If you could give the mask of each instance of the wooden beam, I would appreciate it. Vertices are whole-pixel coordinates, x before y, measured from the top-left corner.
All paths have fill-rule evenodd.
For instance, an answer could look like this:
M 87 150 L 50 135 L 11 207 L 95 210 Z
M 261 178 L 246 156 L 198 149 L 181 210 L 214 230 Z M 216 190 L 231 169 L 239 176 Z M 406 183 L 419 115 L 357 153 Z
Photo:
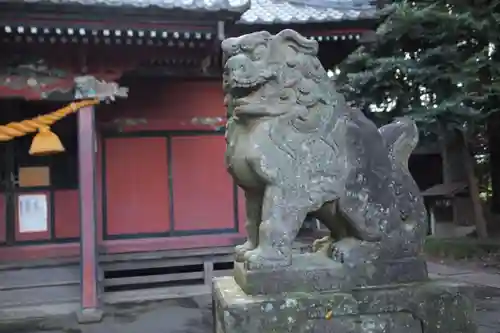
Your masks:
M 17 58 L 10 62 L 2 57 L 0 60 L 0 98 L 9 98 L 13 97 L 22 98 L 28 100 L 41 100 L 68 101 L 74 100 L 75 94 L 75 80 L 77 77 L 73 70 L 65 70 L 54 67 L 43 58 L 33 60 L 28 58 L 29 54 L 16 54 Z M 93 73 L 94 78 L 102 80 L 114 80 L 122 75 L 121 68 L 117 70 L 99 73 Z M 101 96 L 96 97 L 101 99 Z
M 79 168 L 80 212 L 81 234 L 80 246 L 81 268 L 81 310 L 78 315 L 78 320 L 82 323 L 97 322 L 102 319 L 103 313 L 99 300 L 98 271 L 97 237 L 96 180 L 96 136 L 94 107 L 88 107 L 78 112 L 78 146 Z
M 29 100 L 53 99 L 57 100 L 66 101 L 73 99 L 74 76 L 72 73 L 55 68 L 51 68 L 43 59 L 28 60 L 28 56 L 23 57 L 16 54 L 9 60 L 2 58 L 0 61 L 0 98 L 13 97 L 20 97 Z
M 143 67 L 139 67 L 125 74 L 129 76 L 150 77 L 164 77 L 187 78 L 212 78 L 216 79 L 221 78 L 221 74 L 222 72 L 220 68 L 208 67 L 210 68 L 203 69 L 201 63 L 198 67 L 185 67 L 179 66 L 176 68 L 172 66 L 159 66 Z
M 80 245 L 81 285 L 81 310 L 78 314 L 79 323 L 99 322 L 103 316 L 99 294 L 100 288 L 99 284 L 101 272 L 98 259 L 97 228 L 97 202 L 96 153 L 97 143 L 96 138 L 95 111 L 94 107 L 81 108 L 78 114 L 78 147 L 79 169 L 80 215 L 81 232 Z M 84 99 L 113 100 L 118 97 L 124 98 L 128 96 L 128 88 L 120 87 L 117 83 L 100 81 L 92 76 L 75 77 L 75 99 Z

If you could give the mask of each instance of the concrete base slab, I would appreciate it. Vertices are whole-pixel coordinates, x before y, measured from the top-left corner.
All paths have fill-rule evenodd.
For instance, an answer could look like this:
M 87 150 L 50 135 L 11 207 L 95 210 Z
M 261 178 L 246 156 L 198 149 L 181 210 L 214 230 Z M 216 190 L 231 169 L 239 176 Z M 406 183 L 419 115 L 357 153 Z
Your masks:
M 97 323 L 102 321 L 104 314 L 103 310 L 98 308 L 85 308 L 77 312 L 77 317 L 78 323 L 83 324 Z

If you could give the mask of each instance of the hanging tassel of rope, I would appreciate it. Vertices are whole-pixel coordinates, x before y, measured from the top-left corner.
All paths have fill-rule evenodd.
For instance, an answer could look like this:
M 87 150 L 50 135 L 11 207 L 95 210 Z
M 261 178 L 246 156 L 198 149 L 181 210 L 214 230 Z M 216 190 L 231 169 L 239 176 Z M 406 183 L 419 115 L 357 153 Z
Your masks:
M 50 130 L 50 126 L 59 120 L 77 111 L 82 108 L 99 104 L 102 101 L 115 101 L 115 97 L 128 98 L 128 88 L 119 86 L 116 82 L 107 82 L 97 79 L 93 76 L 89 75 L 74 77 L 75 87 L 75 97 L 82 101 L 72 103 L 63 108 L 48 114 L 19 122 L 13 122 L 0 126 L 0 142 L 10 141 L 17 137 L 20 137 L 38 131 L 33 140 L 29 153 L 32 155 L 45 155 L 64 152 L 65 150 L 58 136 Z
M 50 130 L 50 126 L 61 119 L 77 111 L 82 108 L 95 105 L 100 103 L 100 99 L 92 99 L 90 100 L 83 100 L 78 102 L 74 102 L 56 111 L 30 119 L 24 120 L 20 122 L 12 122 L 5 125 L 0 125 L 0 142 L 6 142 L 18 137 L 24 136 L 31 133 L 38 132 L 34 138 L 29 153 L 32 155 L 46 155 L 61 152 L 65 150 L 60 140 L 55 133 Z

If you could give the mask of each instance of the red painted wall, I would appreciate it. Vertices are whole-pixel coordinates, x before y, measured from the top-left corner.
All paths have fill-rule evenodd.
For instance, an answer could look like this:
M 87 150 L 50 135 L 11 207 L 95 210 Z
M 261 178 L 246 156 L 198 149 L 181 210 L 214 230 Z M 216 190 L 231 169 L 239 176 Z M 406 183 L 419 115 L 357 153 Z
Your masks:
M 225 169 L 224 160 L 225 142 L 222 134 L 211 135 L 224 122 L 225 112 L 220 81 L 148 81 L 129 84 L 130 94 L 128 99 L 106 107 L 99 107 L 98 120 L 105 152 L 105 170 L 106 175 L 104 220 L 107 233 L 103 239 L 133 234 L 137 237 L 165 236 L 167 232 L 171 231 L 169 242 L 163 242 L 163 246 L 171 248 L 173 243 L 179 248 L 206 244 L 207 237 L 200 234 L 232 231 L 236 235 L 235 221 L 234 192 L 232 180 Z M 121 131 L 131 133 L 132 137 L 106 137 L 105 130 L 116 129 L 117 124 L 122 124 Z M 169 212 L 169 181 L 173 191 L 173 212 Z M 185 241 L 174 241 L 175 232 L 180 232 Z M 171 222 L 169 215 L 173 215 L 173 230 L 169 229 Z M 206 135 L 192 131 L 210 131 Z M 168 157 L 172 168 L 168 171 Z M 228 245 L 226 240 L 220 245 Z
M 172 175 L 173 179 L 175 230 L 181 232 L 193 232 L 193 235 L 170 235 L 167 239 L 160 234 L 170 231 L 169 195 L 167 186 L 159 186 L 168 182 L 166 137 L 103 139 L 106 129 L 115 128 L 118 123 L 124 132 L 216 130 L 224 121 L 225 112 L 220 81 L 170 81 L 149 79 L 144 81 L 136 80 L 132 83 L 123 83 L 130 88 L 130 98 L 97 108 L 99 139 L 97 180 L 98 184 L 98 213 L 103 211 L 102 189 L 104 184 L 107 195 L 107 232 L 112 235 L 139 235 L 145 233 L 158 233 L 159 237 L 103 241 L 103 214 L 98 214 L 98 237 L 104 251 L 109 253 L 220 246 L 231 246 L 241 241 L 244 219 L 244 205 L 242 199 L 238 202 L 240 232 L 206 235 L 196 232 L 210 229 L 234 229 L 234 213 L 232 180 L 224 169 L 223 155 L 225 147 L 222 135 L 209 135 L 186 137 L 174 136 L 171 141 Z M 78 237 L 80 228 L 79 221 L 78 190 L 67 190 L 54 192 L 55 220 L 55 233 L 57 238 L 69 238 Z M 12 259 L 55 257 L 77 255 L 79 246 L 75 243 L 5 247 L 0 247 L 0 260 L 7 258 Z M 2 214 L 0 214 L 0 243 L 5 235 L 5 222 Z M 102 167 L 102 148 L 107 150 L 105 171 Z M 107 182 L 102 184 L 102 172 L 106 172 Z M 34 240 L 46 237 L 32 235 Z M 0 213 L 3 202 L 0 196 Z
M 55 232 L 56 238 L 75 238 L 79 237 L 80 233 L 79 204 L 79 192 L 76 190 L 63 190 L 55 191 L 54 195 L 55 213 Z
M 5 202 L 5 196 L 2 194 L 0 194 L 0 243 L 4 243 L 6 240 L 6 212 L 5 207 L 6 209 Z
M 98 242 L 102 244 L 103 236 L 103 177 L 103 173 L 104 173 L 102 161 L 103 157 L 102 155 L 102 151 L 104 143 L 103 144 L 103 139 L 99 131 L 96 133 L 97 137 L 98 150 L 96 158 L 96 173 L 97 191 L 96 195 L 97 205 L 97 234 Z
M 222 85 L 220 81 L 178 81 L 155 80 L 149 79 L 147 80 L 137 80 L 129 84 L 125 82 L 124 85 L 129 86 L 129 97 L 112 104 L 99 107 L 97 117 L 101 129 L 116 128 L 116 123 L 125 124 L 124 131 L 159 130 L 213 130 L 217 125 L 211 123 L 224 123 L 225 111 L 223 103 Z
M 0 243 L 4 243 L 0 247 L 0 262 L 11 262 L 17 260 L 25 260 L 47 258 L 55 258 L 70 257 L 78 255 L 79 251 L 79 246 L 77 242 L 66 243 L 62 244 L 53 244 L 58 240 L 75 238 L 79 237 L 80 230 L 79 215 L 78 190 L 61 190 L 55 191 L 53 196 L 54 214 L 55 241 L 51 239 L 51 226 L 49 222 L 49 229 L 45 232 L 21 233 L 19 231 L 17 218 L 14 222 L 15 230 L 15 242 L 21 242 L 10 245 L 5 245 L 6 237 L 5 202 L 5 196 L 0 194 Z M 45 243 L 35 245 L 30 243 L 32 241 L 42 241 Z M 48 194 L 48 191 L 39 191 L 42 193 Z M 16 211 L 17 216 L 17 207 L 15 207 Z
M 229 229 L 234 228 L 233 183 L 224 166 L 224 157 L 225 147 L 224 136 L 200 136 L 176 137 L 172 139 L 172 169 L 174 201 L 174 212 L 175 230 L 184 230 Z
M 78 190 L 62 190 L 54 191 L 53 201 L 54 211 L 50 212 L 50 198 L 49 191 L 42 191 L 37 192 L 25 192 L 32 194 L 45 194 L 47 197 L 47 203 L 49 206 L 48 219 L 49 217 L 49 226 L 47 231 L 43 232 L 35 232 L 23 233 L 19 232 L 18 220 L 17 203 L 15 209 L 16 218 L 14 222 L 15 230 L 15 241 L 25 241 L 44 240 L 49 241 L 51 237 L 51 227 L 50 222 L 52 212 L 54 220 L 55 236 L 56 239 L 66 239 L 79 237 L 80 230 L 79 215 Z M 0 195 L 0 244 L 6 240 L 6 208 L 5 195 Z M 18 192 L 16 196 L 22 195 L 23 192 Z
M 238 188 L 238 218 L 240 229 L 243 233 L 247 233 L 246 232 L 244 228 L 246 219 L 246 208 L 244 191 L 242 189 Z
M 116 235 L 146 233 L 162 233 L 170 230 L 167 156 L 167 139 L 159 137 L 144 137 L 140 138 L 110 138 L 105 141 L 106 157 L 106 211 L 107 233 L 111 235 Z

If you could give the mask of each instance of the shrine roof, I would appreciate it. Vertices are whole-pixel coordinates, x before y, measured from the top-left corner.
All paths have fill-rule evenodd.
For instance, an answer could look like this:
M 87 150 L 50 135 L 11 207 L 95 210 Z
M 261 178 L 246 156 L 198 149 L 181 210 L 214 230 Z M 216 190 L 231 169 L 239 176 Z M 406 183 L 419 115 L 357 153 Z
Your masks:
M 291 0 L 287 1 L 281 0 L 251 0 L 251 4 L 250 9 L 244 12 L 239 22 L 241 24 L 287 24 L 316 23 L 335 22 L 348 20 L 369 19 L 374 19 L 377 11 L 376 5 L 371 0 Z
M 76 5 L 93 6 L 116 7 L 147 8 L 175 9 L 193 11 L 211 12 L 226 11 L 238 13 L 241 13 L 248 9 L 250 5 L 250 0 L 25 0 L 26 3 L 55 4 L 53 5 Z M 11 2 L 11 0 L 0 0 L 0 2 Z
M 109 7 L 113 8 L 126 7 L 139 9 L 156 8 L 170 10 L 181 10 L 212 13 L 221 12 L 231 12 L 240 16 L 238 23 L 246 25 L 263 25 L 280 24 L 323 23 L 375 18 L 377 10 L 374 0 L 26 0 L 22 2 L 33 4 L 74 5 Z M 20 3 L 16 0 L 0 0 L 0 3 Z

